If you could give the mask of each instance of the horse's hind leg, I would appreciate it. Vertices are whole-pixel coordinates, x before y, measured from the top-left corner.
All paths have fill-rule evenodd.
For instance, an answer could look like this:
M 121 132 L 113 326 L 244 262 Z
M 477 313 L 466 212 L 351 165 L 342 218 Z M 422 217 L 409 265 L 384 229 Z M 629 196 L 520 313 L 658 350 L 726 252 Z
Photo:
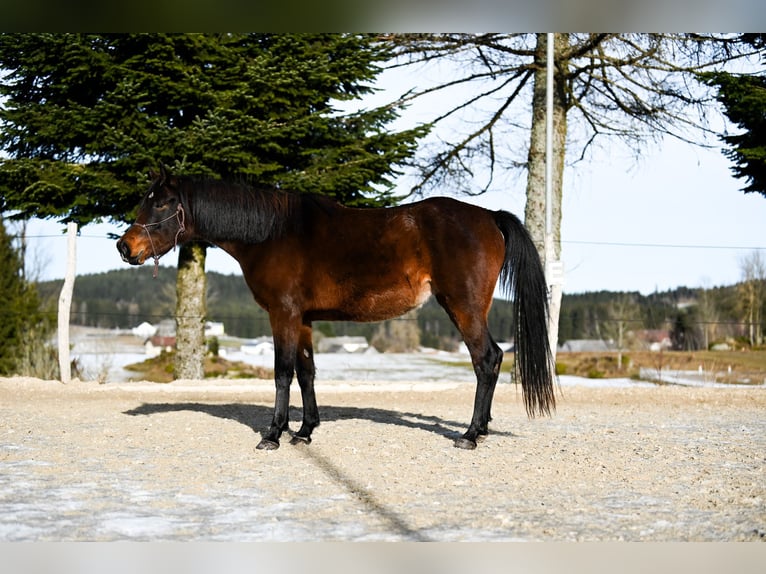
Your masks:
M 452 308 L 447 300 L 443 298 L 438 299 L 462 334 L 471 357 L 477 382 L 472 419 L 468 429 L 463 436 L 455 441 L 455 447 L 470 449 L 476 448 L 477 442 L 487 435 L 493 397 L 503 356 L 503 352 L 492 338 L 487 325 L 485 313 L 472 313 Z
M 296 372 L 302 395 L 303 411 L 303 419 L 301 427 L 291 440 L 291 444 L 310 443 L 312 431 L 319 425 L 319 416 L 314 387 L 315 370 L 312 339 L 311 324 L 305 324 L 301 327 L 296 360 Z
M 468 344 L 468 338 L 464 339 L 469 350 L 477 379 L 477 383 L 472 420 L 466 433 L 460 438 L 455 441 L 455 447 L 470 449 L 476 448 L 477 442 L 487 436 L 489 421 L 491 417 L 491 406 L 503 356 L 502 350 L 498 347 L 486 329 L 485 334 L 472 344 Z

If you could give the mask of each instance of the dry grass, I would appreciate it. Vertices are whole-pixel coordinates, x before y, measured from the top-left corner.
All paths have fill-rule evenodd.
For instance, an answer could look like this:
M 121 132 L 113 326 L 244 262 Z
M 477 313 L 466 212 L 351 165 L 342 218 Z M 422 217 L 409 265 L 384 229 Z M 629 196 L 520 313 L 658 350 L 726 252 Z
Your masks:
M 206 378 L 226 378 L 230 379 L 243 378 L 258 378 L 269 379 L 273 378 L 273 370 L 247 364 L 243 362 L 229 361 L 220 357 L 210 356 L 205 358 L 204 371 Z M 162 352 L 159 356 L 138 363 L 127 365 L 125 369 L 139 374 L 141 380 L 165 383 L 174 381 L 174 365 L 175 353 Z
M 638 378 L 640 369 L 671 371 L 702 371 L 714 375 L 715 381 L 735 383 L 751 382 L 760 385 L 766 378 L 766 350 L 753 351 L 700 351 L 688 352 L 668 351 L 664 352 L 630 351 L 623 353 L 622 368 L 618 368 L 618 357 L 616 352 L 602 353 L 558 353 L 557 358 L 557 373 L 592 378 Z M 234 362 L 218 357 L 208 356 L 205 362 L 205 376 L 209 378 L 273 378 L 273 371 L 241 362 Z M 158 357 L 124 367 L 138 374 L 139 379 L 159 382 L 169 382 L 173 380 L 173 354 L 163 353 Z M 501 370 L 509 373 L 513 364 L 513 354 L 507 353 Z M 450 365 L 470 368 L 470 361 L 455 362 L 449 361 Z
M 558 353 L 557 358 L 557 373 L 594 378 L 637 377 L 640 369 L 683 371 L 697 371 L 702 370 L 707 373 L 715 373 L 719 382 L 743 382 L 750 381 L 761 384 L 766 378 L 766 351 L 760 351 L 695 351 L 691 352 L 671 351 L 662 352 L 634 351 L 624 352 L 622 369 L 618 369 L 618 356 L 616 352 L 606 353 Z
M 592 378 L 638 378 L 641 369 L 672 371 L 697 371 L 701 369 L 706 373 L 712 375 L 717 382 L 762 384 L 766 379 L 766 350 L 746 351 L 697 351 L 691 352 L 669 351 L 662 352 L 636 351 L 623 351 L 622 368 L 618 367 L 618 353 L 612 352 L 558 353 L 556 363 L 557 374 L 562 374 Z M 502 371 L 509 372 L 513 367 L 513 354 L 507 353 L 503 362 Z M 470 367 L 470 361 L 448 363 L 458 366 Z

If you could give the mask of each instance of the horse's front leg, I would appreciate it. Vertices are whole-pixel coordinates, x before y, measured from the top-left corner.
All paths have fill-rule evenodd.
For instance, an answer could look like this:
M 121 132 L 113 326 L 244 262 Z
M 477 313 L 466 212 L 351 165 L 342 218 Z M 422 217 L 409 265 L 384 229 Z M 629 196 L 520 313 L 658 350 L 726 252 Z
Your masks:
M 311 323 L 305 323 L 301 326 L 296 361 L 296 372 L 302 395 L 303 411 L 303 421 L 301 427 L 291 440 L 291 444 L 310 443 L 312 431 L 319 425 L 319 416 L 314 387 L 315 371 Z
M 268 430 L 258 445 L 257 449 L 272 450 L 279 448 L 279 439 L 283 431 L 288 430 L 290 387 L 295 369 L 298 334 L 299 328 L 291 326 L 293 322 L 276 320 L 273 316 L 271 319 L 275 350 L 275 361 L 274 365 L 276 393 L 275 398 L 275 404 L 272 422 Z

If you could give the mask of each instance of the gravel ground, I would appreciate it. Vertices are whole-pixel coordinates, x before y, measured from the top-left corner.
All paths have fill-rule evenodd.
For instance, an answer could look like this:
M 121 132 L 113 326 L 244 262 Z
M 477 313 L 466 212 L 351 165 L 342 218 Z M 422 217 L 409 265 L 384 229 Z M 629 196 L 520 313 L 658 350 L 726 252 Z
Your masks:
M 68 385 L 33 379 L 0 379 L 0 541 L 110 541 L 115 540 L 258 541 L 763 541 L 766 537 L 766 388 L 685 388 L 669 386 L 563 387 L 554 417 L 527 420 L 517 388 L 507 384 L 497 386 L 490 437 L 474 451 L 457 450 L 451 443 L 468 425 L 473 397 L 473 384 L 341 382 L 317 383 L 322 425 L 315 431 L 312 445 L 291 446 L 288 440 L 275 452 L 255 451 L 261 433 L 269 424 L 273 402 L 273 384 L 266 381 L 180 381 L 167 385 L 139 383 L 105 385 L 76 381 Z M 291 427 L 297 430 L 300 410 L 291 410 Z M 294 385 L 293 404 L 299 405 L 299 392 Z

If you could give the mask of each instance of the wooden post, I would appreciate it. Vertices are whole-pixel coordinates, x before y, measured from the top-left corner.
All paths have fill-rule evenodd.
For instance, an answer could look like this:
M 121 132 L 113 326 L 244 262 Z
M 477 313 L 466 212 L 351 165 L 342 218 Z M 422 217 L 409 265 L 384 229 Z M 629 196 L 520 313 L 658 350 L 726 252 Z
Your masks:
M 58 306 L 58 350 L 61 382 L 65 384 L 71 382 L 70 338 L 69 340 L 70 315 L 73 290 L 76 272 L 76 244 L 77 224 L 70 221 L 67 225 L 67 262 L 64 283 L 60 294 Z

